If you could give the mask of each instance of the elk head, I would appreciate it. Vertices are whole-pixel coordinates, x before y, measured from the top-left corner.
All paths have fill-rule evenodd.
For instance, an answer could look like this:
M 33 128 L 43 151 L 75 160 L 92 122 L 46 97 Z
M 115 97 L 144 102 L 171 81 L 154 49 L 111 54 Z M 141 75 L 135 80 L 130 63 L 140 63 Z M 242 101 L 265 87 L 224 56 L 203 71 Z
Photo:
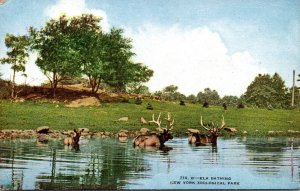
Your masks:
M 201 118 L 201 122 L 200 120 L 201 127 L 202 127 L 206 130 L 211 133 L 212 136 L 217 136 L 215 137 L 219 136 L 220 131 L 225 127 L 225 124 L 224 117 L 222 114 L 222 119 L 221 126 L 219 127 L 212 122 L 210 127 L 210 125 L 203 125 L 202 119 L 202 115 Z
M 71 136 L 73 137 L 68 137 L 64 139 L 64 144 L 67 145 L 78 145 L 78 143 L 80 139 L 81 134 L 84 130 L 85 129 L 78 130 L 74 129 L 74 133 L 76 133 Z
M 148 122 L 151 123 L 155 123 L 158 127 L 155 129 L 159 131 L 158 138 L 159 136 L 160 141 L 162 144 L 167 141 L 174 138 L 172 136 L 170 131 L 173 129 L 174 125 L 174 119 L 171 118 L 171 115 L 168 111 L 167 118 L 165 118 L 167 122 L 166 127 L 162 128 L 161 126 L 161 122 L 162 122 L 160 119 L 161 114 L 160 112 L 156 121 L 154 118 L 154 113 L 152 116 L 152 120 Z

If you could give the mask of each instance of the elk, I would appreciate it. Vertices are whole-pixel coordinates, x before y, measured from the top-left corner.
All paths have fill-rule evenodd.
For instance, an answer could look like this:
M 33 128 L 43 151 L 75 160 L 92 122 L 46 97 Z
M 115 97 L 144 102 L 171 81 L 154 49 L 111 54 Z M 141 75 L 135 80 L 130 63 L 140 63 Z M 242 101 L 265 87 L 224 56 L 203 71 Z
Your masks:
M 140 135 L 136 137 L 133 141 L 133 146 L 144 147 L 145 147 L 149 146 L 162 148 L 163 147 L 165 142 L 171 139 L 173 139 L 173 137 L 170 132 L 173 128 L 174 122 L 174 118 L 172 121 L 171 116 L 171 115 L 169 112 L 166 119 L 167 120 L 167 124 L 165 128 L 162 128 L 161 125 L 162 120 L 160 119 L 161 115 L 161 113 L 160 112 L 156 121 L 154 118 L 154 113 L 152 116 L 152 120 L 148 122 L 151 123 L 153 123 L 157 125 L 159 127 L 155 129 L 159 131 L 158 135 L 157 133 L 153 133 L 146 135 Z
M 221 126 L 219 127 L 212 122 L 211 126 L 209 125 L 203 125 L 202 116 L 201 117 L 201 122 L 200 120 L 201 127 L 202 127 L 210 133 L 208 134 L 204 134 L 199 132 L 201 131 L 193 130 L 189 129 L 187 133 L 191 134 L 190 135 L 190 137 L 188 139 L 189 143 L 192 144 L 200 145 L 206 143 L 211 143 L 214 145 L 218 144 L 217 143 L 217 137 L 219 136 L 220 132 L 225 126 L 224 116 L 222 114 L 222 119 Z
M 85 129 L 78 130 L 74 129 L 74 133 L 76 133 L 71 136 L 73 137 L 68 137 L 64 139 L 64 144 L 70 146 L 68 145 L 76 146 L 78 145 L 80 138 L 81 134 L 84 130 Z

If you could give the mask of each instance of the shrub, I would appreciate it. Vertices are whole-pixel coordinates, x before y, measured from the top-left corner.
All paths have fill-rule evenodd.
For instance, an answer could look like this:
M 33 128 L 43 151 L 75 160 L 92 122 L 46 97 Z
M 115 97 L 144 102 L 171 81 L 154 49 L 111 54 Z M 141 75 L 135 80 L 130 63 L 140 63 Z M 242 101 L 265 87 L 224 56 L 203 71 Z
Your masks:
M 9 99 L 11 95 L 11 82 L 9 81 L 5 81 L 7 80 L 0 79 L 0 99 Z
M 153 106 L 149 103 L 148 102 L 146 109 L 151 110 L 153 110 Z
M 239 102 L 237 106 L 238 109 L 242 109 L 246 107 L 245 106 L 243 102 Z
M 209 104 L 206 100 L 203 104 L 203 107 L 208 108 L 209 106 Z
M 225 111 L 226 109 L 227 111 L 227 105 L 228 104 L 224 103 L 222 105 Z
M 181 100 L 179 104 L 179 105 L 184 106 L 185 106 L 185 102 Z
M 142 104 L 142 99 L 140 98 L 136 98 L 135 100 L 135 104 L 140 105 Z

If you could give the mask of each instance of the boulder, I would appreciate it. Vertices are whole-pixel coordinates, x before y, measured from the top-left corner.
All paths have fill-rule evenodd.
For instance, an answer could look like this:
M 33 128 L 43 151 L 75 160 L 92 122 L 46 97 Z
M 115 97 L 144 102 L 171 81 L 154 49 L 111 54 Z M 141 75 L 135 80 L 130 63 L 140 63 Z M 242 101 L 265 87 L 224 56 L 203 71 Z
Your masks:
M 47 134 L 48 133 L 50 128 L 47 126 L 40 126 L 42 127 L 38 127 L 36 130 L 37 133 L 42 134 Z
M 122 117 L 118 119 L 118 121 L 123 122 L 128 122 L 129 118 L 127 117 Z
M 119 137 L 128 137 L 129 133 L 129 131 L 127 130 L 120 130 L 117 135 Z
M 43 143 L 47 143 L 48 142 L 49 136 L 45 134 L 41 134 L 37 135 L 37 141 Z

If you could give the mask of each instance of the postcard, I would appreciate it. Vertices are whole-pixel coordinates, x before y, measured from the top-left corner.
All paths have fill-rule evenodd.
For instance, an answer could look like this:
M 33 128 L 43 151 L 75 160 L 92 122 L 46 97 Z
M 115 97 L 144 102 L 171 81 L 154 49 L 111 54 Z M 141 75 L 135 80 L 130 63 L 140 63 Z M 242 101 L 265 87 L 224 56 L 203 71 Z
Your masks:
M 233 0 L 153 0 L 0 0 L 0 190 L 141 190 L 145 189 L 162 190 L 182 189 L 187 190 L 242 190 L 247 189 L 282 190 L 299 190 L 300 184 L 300 1 L 294 0 L 255 1 Z

